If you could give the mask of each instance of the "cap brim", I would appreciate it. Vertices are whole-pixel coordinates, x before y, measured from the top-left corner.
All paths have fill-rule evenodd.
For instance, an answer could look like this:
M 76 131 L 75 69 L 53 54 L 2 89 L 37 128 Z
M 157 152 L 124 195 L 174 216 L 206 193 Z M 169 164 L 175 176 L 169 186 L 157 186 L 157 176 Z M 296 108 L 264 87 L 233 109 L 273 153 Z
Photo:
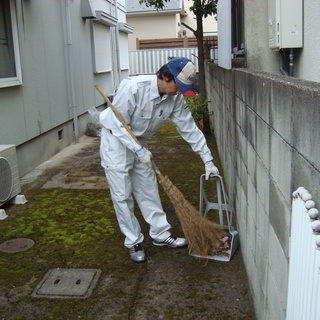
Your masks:
M 178 79 L 175 76 L 175 82 L 180 92 L 185 96 L 195 96 L 195 89 L 193 85 L 187 85 L 183 83 Z
M 183 96 L 185 96 L 192 97 L 196 95 L 197 94 L 193 91 L 188 91 L 184 93 L 183 92 Z

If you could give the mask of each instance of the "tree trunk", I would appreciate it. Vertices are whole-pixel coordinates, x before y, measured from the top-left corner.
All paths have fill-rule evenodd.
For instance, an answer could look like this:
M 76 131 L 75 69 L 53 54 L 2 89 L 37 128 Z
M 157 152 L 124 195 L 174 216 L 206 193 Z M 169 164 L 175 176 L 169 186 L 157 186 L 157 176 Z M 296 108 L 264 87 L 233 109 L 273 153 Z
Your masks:
M 205 70 L 204 66 L 205 60 L 204 50 L 203 35 L 203 25 L 202 18 L 203 18 L 202 14 L 198 14 L 196 17 L 197 23 L 197 29 L 195 33 L 196 39 L 197 39 L 198 51 L 198 55 L 199 77 L 199 92 L 203 97 L 206 101 L 207 97 L 206 91 L 205 74 Z M 208 110 L 208 106 L 206 111 L 203 115 L 203 129 L 204 133 L 211 133 L 210 122 L 210 120 Z

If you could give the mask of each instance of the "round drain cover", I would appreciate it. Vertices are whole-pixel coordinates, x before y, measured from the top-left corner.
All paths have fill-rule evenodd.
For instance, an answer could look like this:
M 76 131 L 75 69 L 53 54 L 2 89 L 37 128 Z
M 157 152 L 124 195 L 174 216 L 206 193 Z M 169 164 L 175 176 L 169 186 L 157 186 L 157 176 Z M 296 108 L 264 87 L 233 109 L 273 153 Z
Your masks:
M 8 240 L 0 244 L 0 251 L 10 253 L 12 253 L 24 251 L 30 248 L 34 245 L 34 241 L 31 239 L 23 238 L 19 238 L 21 239 L 14 239 Z

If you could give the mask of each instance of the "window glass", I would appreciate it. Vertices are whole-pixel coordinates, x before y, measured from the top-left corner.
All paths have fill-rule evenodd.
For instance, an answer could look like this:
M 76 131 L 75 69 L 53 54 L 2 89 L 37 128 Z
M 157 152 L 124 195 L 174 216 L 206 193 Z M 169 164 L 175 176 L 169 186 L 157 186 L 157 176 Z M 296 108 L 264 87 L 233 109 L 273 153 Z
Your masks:
M 244 53 L 244 9 L 243 0 L 232 0 L 232 43 L 233 53 L 237 55 L 240 55 Z
M 128 38 L 128 34 L 123 32 L 119 32 L 119 36 L 120 58 L 121 70 L 128 70 L 129 68 L 129 57 Z
M 0 78 L 5 78 L 12 77 L 16 76 L 15 62 L 14 55 L 13 41 L 12 30 L 12 23 L 10 13 L 10 4 L 8 0 L 2 0 L 0 3 L 0 62 L 1 60 L 0 67 Z
M 19 85 L 22 83 L 21 75 L 20 60 L 19 52 L 18 37 L 16 15 L 15 4 L 14 0 L 1 0 L 0 3 L 0 87 L 6 87 L 10 86 Z
M 93 39 L 94 61 L 94 72 L 99 73 L 108 72 L 112 71 L 112 58 L 110 54 L 111 50 L 110 51 L 111 36 L 110 27 L 101 23 L 93 22 Z

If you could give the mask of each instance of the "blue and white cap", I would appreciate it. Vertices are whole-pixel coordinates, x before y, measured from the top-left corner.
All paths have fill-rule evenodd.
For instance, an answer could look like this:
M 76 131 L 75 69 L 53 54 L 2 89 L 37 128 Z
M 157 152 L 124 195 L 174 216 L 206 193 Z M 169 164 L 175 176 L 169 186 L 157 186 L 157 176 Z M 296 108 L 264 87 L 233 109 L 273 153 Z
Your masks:
M 169 61 L 167 65 L 169 70 L 173 76 L 176 84 L 180 92 L 185 96 L 195 96 L 195 89 L 193 84 L 196 79 L 196 67 L 189 59 L 181 57 L 176 57 L 178 58 L 173 58 Z

